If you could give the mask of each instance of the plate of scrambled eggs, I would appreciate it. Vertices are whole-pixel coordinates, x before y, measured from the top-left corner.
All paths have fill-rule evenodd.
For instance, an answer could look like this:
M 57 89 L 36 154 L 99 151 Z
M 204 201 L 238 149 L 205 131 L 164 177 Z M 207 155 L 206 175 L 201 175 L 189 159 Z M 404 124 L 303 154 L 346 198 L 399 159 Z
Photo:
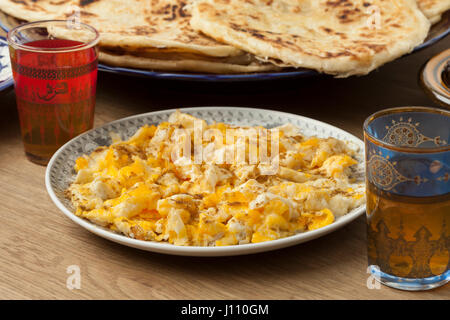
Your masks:
M 46 174 L 46 186 L 52 200 L 65 215 L 84 228 L 104 238 L 135 248 L 168 254 L 198 256 L 222 256 L 248 254 L 278 249 L 311 240 L 336 230 L 360 216 L 365 211 L 364 182 L 363 142 L 349 133 L 324 123 L 297 115 L 263 109 L 228 107 L 200 107 L 152 112 L 121 119 L 84 133 L 70 141 L 58 150 L 49 163 Z

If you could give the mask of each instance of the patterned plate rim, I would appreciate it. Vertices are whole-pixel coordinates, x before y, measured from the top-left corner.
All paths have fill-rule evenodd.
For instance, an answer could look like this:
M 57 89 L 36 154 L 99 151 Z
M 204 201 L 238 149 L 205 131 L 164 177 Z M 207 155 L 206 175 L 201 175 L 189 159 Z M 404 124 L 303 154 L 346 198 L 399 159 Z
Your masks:
M 5 90 L 11 87 L 14 83 L 13 78 L 11 73 L 11 76 L 4 80 L 5 81 L 0 81 L 0 92 Z M 7 43 L 5 38 L 1 36 L 0 37 L 0 43 L 7 46 Z M 8 68 L 8 65 L 7 66 Z

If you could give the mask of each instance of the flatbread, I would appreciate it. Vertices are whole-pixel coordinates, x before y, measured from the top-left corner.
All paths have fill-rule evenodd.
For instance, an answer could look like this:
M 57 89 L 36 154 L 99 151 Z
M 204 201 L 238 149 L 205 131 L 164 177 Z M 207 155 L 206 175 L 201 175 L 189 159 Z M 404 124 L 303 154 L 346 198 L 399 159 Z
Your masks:
M 220 43 L 193 30 L 189 25 L 190 15 L 184 8 L 188 0 L 86 0 L 42 0 L 38 1 L 32 0 L 0 0 L 0 8 L 7 13 L 15 17 L 29 21 L 58 18 L 63 19 L 74 18 L 74 7 L 79 6 L 79 21 L 89 24 L 98 30 L 101 34 L 100 45 L 111 46 L 134 47 L 181 48 L 186 51 L 196 52 L 208 55 L 221 57 L 242 54 L 240 50 L 234 47 Z M 71 33 L 66 30 L 54 30 L 57 36 L 69 38 Z
M 46 20 L 53 19 L 62 13 L 73 0 L 63 0 L 59 1 L 43 0 L 38 1 L 34 0 L 0 0 L 0 9 L 7 14 L 17 18 L 21 20 L 30 21 Z
M 260 61 L 256 59 L 254 55 L 238 50 L 239 54 L 225 57 L 219 57 L 204 55 L 200 53 L 187 51 L 182 48 L 176 48 L 136 47 L 125 45 L 119 46 L 100 46 L 99 61 L 112 66 L 129 67 L 153 70 L 178 71 L 200 72 L 207 73 L 239 73 L 260 72 L 281 70 L 281 68 L 267 61 Z M 17 26 L 24 21 L 0 11 L 0 20 L 10 28 Z M 70 37 L 81 41 L 85 33 L 81 32 L 80 34 L 73 33 Z M 49 32 L 55 33 L 59 32 L 59 36 L 66 36 L 61 31 L 50 28 Z
M 411 51 L 416 46 L 423 42 L 429 30 L 430 24 L 428 20 L 420 10 L 414 0 L 373 0 L 369 1 L 363 0 L 197 0 L 192 6 L 191 27 L 215 39 L 262 57 L 274 58 L 292 66 L 309 68 L 341 77 L 366 74 L 383 64 Z M 379 16 L 379 28 L 369 24 L 370 20 L 375 22 Z
M 425 15 L 431 22 L 431 23 L 435 23 L 437 22 L 441 19 L 441 15 L 448 10 L 450 10 L 450 0 L 417 0 L 419 7 Z
M 125 67 L 154 70 L 177 71 L 183 71 L 209 73 L 221 74 L 250 73 L 272 71 L 282 69 L 271 64 L 261 64 L 256 62 L 245 65 L 222 62 L 193 59 L 159 59 L 140 56 L 136 56 L 128 54 L 115 54 L 107 52 L 100 52 L 99 56 L 99 60 L 107 64 L 107 65 Z

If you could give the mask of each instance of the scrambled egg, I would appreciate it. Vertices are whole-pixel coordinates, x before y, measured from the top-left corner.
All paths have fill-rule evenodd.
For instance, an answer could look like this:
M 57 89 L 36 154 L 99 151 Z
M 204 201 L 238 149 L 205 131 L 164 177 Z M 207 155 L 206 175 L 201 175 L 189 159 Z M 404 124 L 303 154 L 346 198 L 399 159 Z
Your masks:
M 278 127 L 279 155 L 278 167 L 275 172 L 268 172 L 267 165 L 245 161 L 218 161 L 235 149 L 237 142 L 213 137 L 203 137 L 209 128 L 225 134 L 227 129 L 242 130 L 247 128 L 218 123 L 209 125 L 204 121 L 176 111 L 167 121 L 155 126 L 143 126 L 127 142 L 117 139 L 110 147 L 99 147 L 89 155 L 84 155 L 76 160 L 75 169 L 78 174 L 66 192 L 76 209 L 76 215 L 136 239 L 168 242 L 175 245 L 192 246 L 224 246 L 268 241 L 324 227 L 334 222 L 335 218 L 343 215 L 364 203 L 364 186 L 351 180 L 353 168 L 356 163 L 353 150 L 344 142 L 333 138 L 304 137 L 295 126 L 288 124 Z M 201 164 L 196 164 L 194 142 L 195 130 L 202 135 L 203 158 Z M 174 155 L 185 145 L 191 146 L 191 154 L 174 159 Z M 259 128 L 271 139 L 275 129 Z M 248 151 L 252 142 L 250 138 L 245 141 L 244 148 Z M 179 129 L 183 129 L 190 134 L 181 135 Z M 261 148 L 261 143 L 257 141 L 256 148 Z M 201 125 L 195 129 L 194 121 Z

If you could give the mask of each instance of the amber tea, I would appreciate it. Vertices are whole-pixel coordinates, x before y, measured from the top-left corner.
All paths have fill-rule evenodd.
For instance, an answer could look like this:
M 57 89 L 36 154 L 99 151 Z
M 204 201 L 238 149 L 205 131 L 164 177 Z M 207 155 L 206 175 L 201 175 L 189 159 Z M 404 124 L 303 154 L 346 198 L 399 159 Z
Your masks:
M 449 269 L 450 255 L 450 194 L 441 196 L 420 198 L 404 196 L 398 196 L 378 191 L 374 185 L 370 184 L 367 193 L 367 217 L 368 253 L 369 265 L 376 265 L 384 272 L 394 276 L 410 278 L 426 278 L 440 275 Z
M 448 282 L 450 278 L 450 145 L 450 112 L 438 109 L 421 107 L 406 107 L 383 110 L 369 117 L 364 124 L 366 155 L 366 196 L 368 260 L 371 273 L 382 283 L 398 289 L 411 290 L 423 290 L 435 288 Z

